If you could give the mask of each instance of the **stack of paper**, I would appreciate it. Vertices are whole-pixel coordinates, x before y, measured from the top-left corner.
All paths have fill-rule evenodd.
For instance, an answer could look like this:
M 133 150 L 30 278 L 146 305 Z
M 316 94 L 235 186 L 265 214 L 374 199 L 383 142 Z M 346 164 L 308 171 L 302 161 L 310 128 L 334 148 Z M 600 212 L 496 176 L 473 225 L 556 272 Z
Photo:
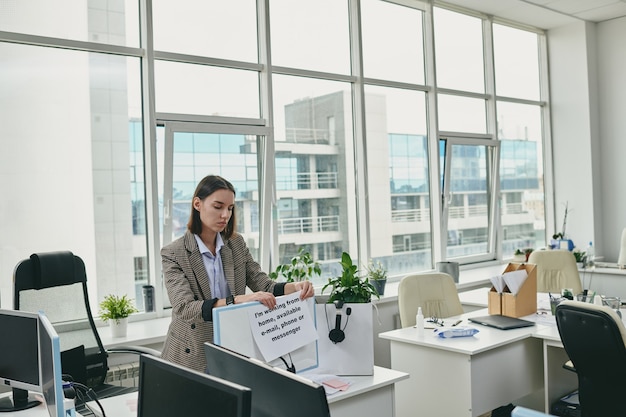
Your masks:
M 491 282 L 496 292 L 501 293 L 505 292 L 505 288 L 507 288 L 511 294 L 516 295 L 519 291 L 528 276 L 528 272 L 524 269 L 520 269 L 515 271 L 507 272 L 501 275 L 497 275 L 491 278 Z

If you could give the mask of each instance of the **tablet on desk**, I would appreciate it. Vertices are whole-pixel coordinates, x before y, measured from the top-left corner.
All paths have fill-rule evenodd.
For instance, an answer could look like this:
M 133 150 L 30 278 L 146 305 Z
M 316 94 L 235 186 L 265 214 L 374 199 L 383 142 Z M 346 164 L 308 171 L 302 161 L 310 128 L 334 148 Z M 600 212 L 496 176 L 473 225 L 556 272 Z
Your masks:
M 525 327 L 532 326 L 536 324 L 532 321 L 506 316 L 499 315 L 485 315 L 487 316 L 472 317 L 468 319 L 470 321 L 474 323 L 480 324 L 491 327 L 497 328 L 503 330 L 515 329 Z

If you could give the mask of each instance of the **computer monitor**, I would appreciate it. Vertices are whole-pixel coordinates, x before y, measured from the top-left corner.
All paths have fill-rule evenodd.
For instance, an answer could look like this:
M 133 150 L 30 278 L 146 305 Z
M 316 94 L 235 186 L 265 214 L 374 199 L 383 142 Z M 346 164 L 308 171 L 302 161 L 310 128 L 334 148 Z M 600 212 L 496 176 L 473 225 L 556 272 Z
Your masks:
M 153 356 L 141 355 L 140 360 L 138 401 L 138 417 L 169 417 L 174 416 L 197 417 L 213 416 L 228 417 L 251 417 L 251 392 L 250 388 L 195 371 Z
M 1 398 L 0 403 L 0 411 L 4 412 L 22 410 L 34 407 L 40 404 L 40 401 L 29 395 L 29 391 L 41 392 L 39 340 L 39 319 L 37 314 L 27 312 L 11 310 L 0 310 L 0 384 L 12 388 L 12 396 Z
M 237 383 L 249 386 L 253 391 L 252 406 L 252 417 L 292 417 L 296 415 L 300 417 L 331 417 L 324 387 L 297 374 L 272 366 L 257 359 L 248 357 L 220 346 L 210 343 L 205 343 L 205 353 L 207 361 L 207 372 L 211 375 Z
M 44 313 L 40 311 L 39 316 L 39 343 L 40 357 L 41 379 L 41 391 L 45 400 L 50 417 L 63 417 L 65 413 L 64 406 L 64 396 L 61 365 L 60 340 L 58 335 L 50 321 Z

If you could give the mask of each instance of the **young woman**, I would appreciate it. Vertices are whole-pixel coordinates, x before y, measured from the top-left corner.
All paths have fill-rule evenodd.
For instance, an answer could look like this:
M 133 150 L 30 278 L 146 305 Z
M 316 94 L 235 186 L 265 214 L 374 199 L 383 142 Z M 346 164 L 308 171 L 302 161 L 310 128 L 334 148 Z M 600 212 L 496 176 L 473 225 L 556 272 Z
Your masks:
M 165 285 L 172 307 L 172 319 L 162 353 L 164 359 L 204 372 L 206 365 L 203 343 L 213 340 L 212 308 L 251 301 L 259 301 L 270 309 L 276 306 L 276 296 L 293 293 L 299 290 L 301 299 L 312 297 L 315 293 L 312 284 L 308 281 L 292 283 L 278 283 L 270 279 L 253 259 L 242 236 L 236 233 L 235 190 L 231 183 L 219 176 L 210 175 L 202 179 L 197 186 L 193 197 L 190 217 L 185 235 L 161 249 Z M 253 291 L 246 294 L 246 287 Z

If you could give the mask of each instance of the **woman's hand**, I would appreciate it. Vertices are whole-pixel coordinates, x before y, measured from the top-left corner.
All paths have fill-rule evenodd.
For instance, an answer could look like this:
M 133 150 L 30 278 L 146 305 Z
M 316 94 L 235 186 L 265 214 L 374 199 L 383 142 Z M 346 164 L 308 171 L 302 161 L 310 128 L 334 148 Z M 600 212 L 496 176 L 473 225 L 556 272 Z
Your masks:
M 304 300 L 311 297 L 315 294 L 313 285 L 310 281 L 306 280 L 305 281 L 301 281 L 287 284 L 285 290 L 286 294 L 292 293 L 298 291 L 300 292 L 300 299 Z M 293 288 L 288 288 L 291 286 Z
M 276 305 L 276 298 L 272 293 L 259 291 L 260 292 L 254 292 L 249 294 L 241 295 L 237 295 L 237 303 L 240 303 L 254 301 L 259 301 L 269 309 L 274 309 Z

